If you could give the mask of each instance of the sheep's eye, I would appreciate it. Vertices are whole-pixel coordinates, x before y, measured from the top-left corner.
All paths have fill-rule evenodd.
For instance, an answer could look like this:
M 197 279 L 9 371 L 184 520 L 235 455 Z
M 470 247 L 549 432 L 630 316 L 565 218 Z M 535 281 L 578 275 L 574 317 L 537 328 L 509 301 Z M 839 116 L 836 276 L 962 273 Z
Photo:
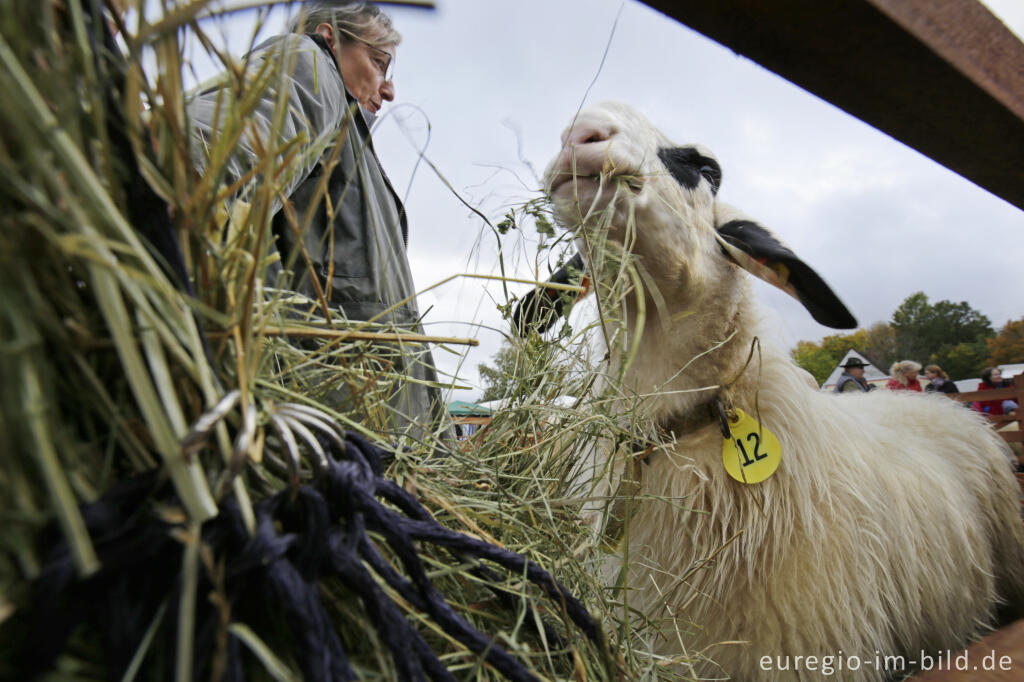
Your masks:
M 721 180 L 721 168 L 714 159 L 703 155 L 694 147 L 659 148 L 658 153 L 659 158 L 672 176 L 680 185 L 689 190 L 695 189 L 703 178 L 710 184 L 712 193 L 717 193 Z

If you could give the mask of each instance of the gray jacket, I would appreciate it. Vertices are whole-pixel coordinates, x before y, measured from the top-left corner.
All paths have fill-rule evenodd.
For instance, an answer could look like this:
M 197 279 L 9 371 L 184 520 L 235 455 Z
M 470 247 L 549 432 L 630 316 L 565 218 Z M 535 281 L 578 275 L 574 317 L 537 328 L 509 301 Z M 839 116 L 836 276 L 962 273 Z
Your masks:
M 849 392 L 868 392 L 876 389 L 876 386 L 869 384 L 865 379 L 858 379 L 843 371 L 833 391 L 838 393 Z
M 404 208 L 382 168 L 374 150 L 368 126 L 351 94 L 346 89 L 333 55 L 319 36 L 291 34 L 268 39 L 249 55 L 249 74 L 257 74 L 262 63 L 274 67 L 264 72 L 271 83 L 248 118 L 264 138 L 262 142 L 244 134 L 227 166 L 228 182 L 242 175 L 253 166 L 259 146 L 301 140 L 298 155 L 290 159 L 282 175 L 289 210 L 278 210 L 273 220 L 274 248 L 281 259 L 268 267 L 267 281 L 318 299 L 310 271 L 315 275 L 332 310 L 339 311 L 348 319 L 391 323 L 411 331 L 421 331 L 413 282 L 407 258 L 408 229 Z M 397 354 L 396 372 L 413 378 L 390 401 L 398 417 L 390 421 L 395 434 L 406 431 L 411 419 L 426 427 L 445 417 L 439 391 L 418 382 L 438 380 L 429 350 L 410 345 Z M 233 129 L 233 122 L 222 115 L 219 127 L 214 124 L 220 90 L 212 87 L 199 94 L 187 105 L 197 144 L 197 165 L 204 167 L 203 147 L 217 134 Z M 287 108 L 275 112 L 281 90 L 287 92 Z M 328 171 L 326 190 L 329 200 L 316 200 Z

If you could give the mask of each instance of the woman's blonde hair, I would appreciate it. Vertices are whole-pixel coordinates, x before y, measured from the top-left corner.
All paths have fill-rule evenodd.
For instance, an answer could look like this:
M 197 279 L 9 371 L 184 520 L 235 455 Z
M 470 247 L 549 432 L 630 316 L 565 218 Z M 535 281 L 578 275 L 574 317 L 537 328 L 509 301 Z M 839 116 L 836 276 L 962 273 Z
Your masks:
M 909 379 L 908 375 L 912 372 L 914 377 L 916 377 L 921 368 L 920 364 L 911 360 L 903 360 L 893 364 L 890 369 L 890 376 L 896 379 L 904 385 L 908 384 Z
M 948 374 L 939 366 L 934 364 L 930 364 L 924 368 L 925 372 L 932 372 L 936 374 L 940 377 L 945 380 L 949 380 L 950 378 Z

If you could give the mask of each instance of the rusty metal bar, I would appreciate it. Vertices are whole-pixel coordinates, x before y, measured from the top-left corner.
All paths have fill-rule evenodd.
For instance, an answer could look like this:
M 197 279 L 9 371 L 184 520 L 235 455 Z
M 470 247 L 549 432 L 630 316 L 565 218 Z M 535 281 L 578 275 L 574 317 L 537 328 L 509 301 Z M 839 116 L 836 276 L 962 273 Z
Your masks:
M 650 5 L 912 147 L 1014 205 L 1024 210 L 1024 44 L 977 0 L 643 0 Z

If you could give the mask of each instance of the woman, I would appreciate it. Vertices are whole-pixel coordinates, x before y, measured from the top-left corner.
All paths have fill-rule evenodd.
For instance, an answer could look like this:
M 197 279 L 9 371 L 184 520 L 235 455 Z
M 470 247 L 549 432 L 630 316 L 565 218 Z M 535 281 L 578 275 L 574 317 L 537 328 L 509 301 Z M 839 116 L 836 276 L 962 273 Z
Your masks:
M 251 120 L 235 125 L 244 130 L 224 170 L 229 185 L 266 163 L 258 151 L 277 144 L 290 165 L 280 174 L 282 186 L 277 195 L 288 199 L 272 220 L 274 258 L 267 258 L 266 281 L 322 303 L 322 316 L 339 315 L 349 321 L 371 321 L 412 332 L 422 332 L 407 250 L 408 228 L 406 213 L 375 152 L 370 127 L 384 103 L 395 99 L 393 76 L 397 47 L 401 40 L 389 17 L 375 6 L 362 1 L 319 0 L 303 3 L 299 16 L 292 21 L 291 33 L 269 38 L 244 59 L 258 84 Z M 395 439 L 406 433 L 416 439 L 449 422 L 430 348 L 376 346 L 374 351 L 387 358 L 389 374 L 403 377 L 398 390 L 389 391 L 388 410 L 374 427 Z M 213 88 L 195 95 L 188 103 L 198 167 L 205 170 L 206 152 L 217 145 L 225 103 L 240 95 Z M 340 380 L 322 401 L 337 409 L 352 409 L 349 385 Z M 224 87 L 236 81 L 234 77 L 223 80 Z
M 894 363 L 890 369 L 890 378 L 886 386 L 889 390 L 896 391 L 904 390 L 921 392 L 922 388 L 918 378 L 918 373 L 921 368 L 920 364 L 911 360 L 905 360 Z
M 1015 401 L 1008 399 L 994 399 L 986 401 L 980 401 L 973 403 L 975 409 L 993 416 L 1013 413 L 1019 407 Z M 1012 386 L 1011 381 L 1002 379 L 1001 370 L 997 367 L 988 367 L 981 373 L 981 381 L 977 387 L 978 391 L 990 390 Z
M 955 383 L 951 381 L 948 375 L 940 366 L 932 364 L 925 367 L 924 373 L 929 382 L 925 389 L 926 392 L 941 392 L 947 394 L 958 393 L 959 391 Z

